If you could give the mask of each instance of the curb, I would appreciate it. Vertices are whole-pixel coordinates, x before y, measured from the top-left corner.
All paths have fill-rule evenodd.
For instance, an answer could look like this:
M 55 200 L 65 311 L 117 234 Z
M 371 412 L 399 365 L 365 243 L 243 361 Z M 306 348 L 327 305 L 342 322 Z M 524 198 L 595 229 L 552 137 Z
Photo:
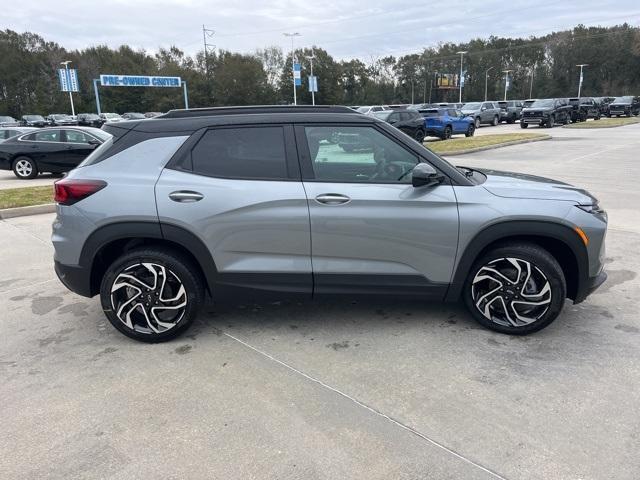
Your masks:
M 527 139 L 517 140 L 510 141 L 498 144 L 479 147 L 474 148 L 443 153 L 433 152 L 442 156 L 454 156 L 483 151 L 496 149 L 508 146 L 523 144 L 546 140 L 550 140 L 553 138 L 549 135 L 545 135 L 540 137 Z
M 50 204 L 38 205 L 4 209 L 0 209 L 0 220 L 24 216 L 42 214 L 48 213 L 52 213 L 56 211 L 56 206 L 55 202 Z
M 570 125 L 562 126 L 562 128 L 566 128 L 576 130 L 591 130 L 614 128 L 626 127 L 627 126 L 640 124 L 640 121 L 635 121 L 637 122 L 632 122 L 624 124 L 618 125 L 608 125 L 593 127 L 571 127 Z M 575 124 L 578 125 L 580 124 Z

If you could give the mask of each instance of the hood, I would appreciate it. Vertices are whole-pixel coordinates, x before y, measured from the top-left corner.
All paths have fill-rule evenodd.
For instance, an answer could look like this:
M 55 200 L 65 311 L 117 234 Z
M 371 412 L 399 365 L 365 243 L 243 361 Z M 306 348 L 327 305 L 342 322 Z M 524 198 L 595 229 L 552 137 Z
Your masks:
M 527 107 L 522 109 L 523 112 L 527 112 L 544 111 L 549 111 L 553 110 L 553 107 Z
M 630 106 L 631 104 L 631 102 L 614 102 L 616 103 L 611 103 L 608 105 L 613 106 Z
M 597 203 L 597 199 L 584 189 L 577 188 L 565 183 L 551 179 L 537 176 L 518 173 L 490 170 L 479 170 L 487 176 L 487 180 L 482 186 L 491 193 L 497 196 L 508 198 L 521 198 L 554 200 L 575 202 L 577 204 L 592 204 Z

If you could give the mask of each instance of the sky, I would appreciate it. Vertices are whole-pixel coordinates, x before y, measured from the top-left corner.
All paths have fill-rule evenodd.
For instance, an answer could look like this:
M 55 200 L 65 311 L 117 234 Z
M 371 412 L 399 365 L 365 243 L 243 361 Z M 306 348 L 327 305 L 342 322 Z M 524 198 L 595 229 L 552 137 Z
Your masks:
M 101 44 L 116 47 L 123 44 L 153 52 L 162 47 L 176 46 L 189 54 L 194 54 L 203 48 L 203 24 L 214 32 L 206 41 L 220 49 L 246 53 L 270 45 L 282 46 L 287 52 L 291 47 L 291 40 L 283 36 L 284 31 L 300 33 L 295 39 L 296 48 L 317 45 L 339 59 L 357 58 L 369 60 L 392 54 L 399 55 L 421 52 L 424 47 L 434 46 L 441 42 L 457 42 L 492 36 L 519 37 L 537 36 L 554 31 L 568 29 L 578 24 L 607 26 L 625 22 L 640 26 L 640 0 L 441 0 L 437 2 L 420 2 L 400 0 L 245 0 L 238 1 L 172 0 L 111 0 L 104 2 L 84 0 L 25 0 L 16 8 L 4 8 L 0 19 L 0 29 L 34 32 L 69 49 L 78 49 Z

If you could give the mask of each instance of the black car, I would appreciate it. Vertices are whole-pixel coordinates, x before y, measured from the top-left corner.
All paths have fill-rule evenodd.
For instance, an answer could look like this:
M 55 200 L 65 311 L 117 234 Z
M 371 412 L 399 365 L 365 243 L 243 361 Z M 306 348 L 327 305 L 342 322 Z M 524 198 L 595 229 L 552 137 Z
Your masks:
M 609 116 L 625 116 L 629 117 L 633 115 L 637 115 L 640 114 L 640 97 L 634 96 L 623 96 L 619 97 L 616 97 L 613 102 L 609 104 Z
M 22 126 L 35 127 L 41 128 L 47 126 L 47 120 L 40 115 L 23 115 L 19 123 L 21 127 Z
M 578 97 L 574 98 L 569 98 L 568 101 L 571 108 L 571 122 L 579 122 L 586 121 L 589 117 L 598 120 L 601 118 L 600 108 L 591 97 Z
M 62 173 L 73 169 L 98 146 L 111 137 L 111 135 L 99 129 L 80 127 L 71 127 L 67 128 L 45 128 L 8 139 L 0 144 L 0 170 L 12 170 L 19 179 L 33 179 L 41 172 Z
M 550 128 L 557 124 L 567 124 L 570 122 L 571 111 L 572 107 L 568 104 L 567 100 L 562 98 L 554 98 L 550 99 L 540 99 L 536 100 L 527 108 L 523 108 L 520 123 L 521 128 L 526 128 L 531 124 Z
M 92 113 L 82 113 L 77 115 L 78 126 L 85 126 L 92 127 L 101 128 L 105 122 L 99 115 Z
M 615 97 L 593 97 L 594 102 L 595 102 L 599 109 L 601 117 L 604 116 L 608 116 L 609 112 L 609 104 L 613 102 L 615 99 Z
M 500 101 L 496 102 L 500 108 L 500 122 L 506 122 L 510 124 L 514 123 L 520 119 L 523 106 L 523 102 L 518 100 L 513 100 L 509 101 Z
M 421 143 L 423 142 L 426 135 L 425 123 L 423 116 L 417 111 L 412 109 L 404 109 L 400 110 L 387 110 L 373 113 L 376 118 L 383 120 L 397 128 Z
M 73 126 L 77 125 L 77 120 L 71 116 L 66 114 L 51 114 L 46 117 L 47 121 L 50 126 Z
M 0 116 L 0 127 L 15 126 L 19 126 L 19 122 L 14 118 L 10 116 Z

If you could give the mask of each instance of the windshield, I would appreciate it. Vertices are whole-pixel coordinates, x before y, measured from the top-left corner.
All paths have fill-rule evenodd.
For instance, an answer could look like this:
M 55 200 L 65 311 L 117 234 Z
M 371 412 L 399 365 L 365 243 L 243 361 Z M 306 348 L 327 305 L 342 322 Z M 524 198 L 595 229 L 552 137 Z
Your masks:
M 430 109 L 432 110 L 420 110 L 419 113 L 424 117 L 435 117 L 439 116 L 439 111 L 435 109 Z
M 613 103 L 632 103 L 632 98 L 634 97 L 628 96 L 623 96 L 621 97 L 616 97 Z
M 477 102 L 473 102 L 475 103 L 468 103 L 463 105 L 462 109 L 465 110 L 476 110 L 480 108 L 481 108 L 481 103 Z
M 113 137 L 111 134 L 101 129 L 88 127 L 86 130 L 88 132 L 104 141 L 109 139 Z
M 99 116 L 96 114 L 84 114 L 83 117 L 88 120 L 94 120 L 99 119 Z
M 356 109 L 357 112 L 362 113 L 367 113 L 370 109 L 372 107 L 364 106 Z
M 105 118 L 121 118 L 119 114 L 111 113 L 105 113 Z
M 65 119 L 69 117 L 68 115 L 62 114 L 54 114 L 50 116 L 55 119 Z
M 539 107 L 551 107 L 555 104 L 553 99 L 544 99 L 542 100 L 538 100 L 534 101 L 531 105 L 532 108 Z
M 113 144 L 113 136 L 107 132 L 102 130 L 96 129 L 98 132 L 91 131 L 91 133 L 105 140 L 100 146 L 99 146 L 88 156 L 79 164 L 77 168 L 78 168 L 93 164 L 94 160 L 100 157 L 102 153 L 109 149 Z
M 41 121 L 45 119 L 42 116 L 38 115 L 27 115 L 23 117 L 29 121 Z
M 131 119 L 144 119 L 145 117 L 143 114 L 139 113 L 127 113 L 126 116 Z
M 386 121 L 389 116 L 392 112 L 393 111 L 379 111 L 381 112 L 376 112 L 373 114 L 375 117 Z
M 15 119 L 9 116 L 0 116 L 0 122 L 15 122 Z

